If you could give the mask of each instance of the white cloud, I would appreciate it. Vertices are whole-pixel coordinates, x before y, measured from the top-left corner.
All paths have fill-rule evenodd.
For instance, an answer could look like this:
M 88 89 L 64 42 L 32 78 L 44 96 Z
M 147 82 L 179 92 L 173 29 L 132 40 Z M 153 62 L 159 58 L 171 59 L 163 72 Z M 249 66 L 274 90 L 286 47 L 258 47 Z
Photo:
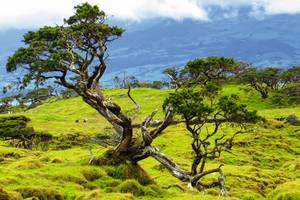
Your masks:
M 197 20 L 205 20 L 209 19 L 209 7 L 216 6 L 228 11 L 229 12 L 222 15 L 228 17 L 230 12 L 234 17 L 236 13 L 236 10 L 243 6 L 252 7 L 254 14 L 266 15 L 283 14 L 285 13 L 290 14 L 300 13 L 300 0 L 8 0 L 0 2 L 0 28 L 18 27 L 22 28 L 35 27 L 45 24 L 52 24 L 61 23 L 63 18 L 73 14 L 73 7 L 78 4 L 88 1 L 89 3 L 99 5 L 101 9 L 105 10 L 108 14 L 120 19 L 140 21 L 147 18 L 162 17 L 167 17 L 177 19 L 189 18 Z
M 265 1 L 264 6 L 264 8 L 267 14 L 280 14 L 284 13 L 295 14 L 300 12 L 300 0 L 268 0 L 270 1 Z
M 186 18 L 191 18 L 201 20 L 207 20 L 207 14 L 205 10 L 200 6 L 198 4 L 196 0 L 101 0 L 103 1 L 98 1 L 104 10 L 109 13 L 119 18 L 135 20 L 141 20 L 147 18 L 160 17 L 169 17 L 177 19 Z

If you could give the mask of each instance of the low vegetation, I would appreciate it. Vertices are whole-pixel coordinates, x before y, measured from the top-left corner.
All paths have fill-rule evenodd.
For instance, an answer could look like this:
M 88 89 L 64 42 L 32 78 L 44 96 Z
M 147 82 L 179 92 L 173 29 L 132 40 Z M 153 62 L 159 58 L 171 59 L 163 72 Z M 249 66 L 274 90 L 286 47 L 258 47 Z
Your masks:
M 7 141 L 2 141 L 0 149 L 0 169 L 1 173 L 0 184 L 3 191 L 1 195 L 9 194 L 11 199 L 21 199 L 23 191 L 32 191 L 32 196 L 37 189 L 44 195 L 51 195 L 60 194 L 66 199 L 80 198 L 87 199 L 198 199 L 200 194 L 202 199 L 222 199 L 218 195 L 218 189 L 210 189 L 201 194 L 188 188 L 187 184 L 183 184 L 170 176 L 167 170 L 154 159 L 147 159 L 141 162 L 141 166 L 153 182 L 144 187 L 143 179 L 131 175 L 129 165 L 111 166 L 88 166 L 90 155 L 88 145 L 90 145 L 93 155 L 103 155 L 111 146 L 103 147 L 98 144 L 97 137 L 113 133 L 109 128 L 108 124 L 101 117 L 97 117 L 96 112 L 84 104 L 79 97 L 44 104 L 28 111 L 19 113 L 32 119 L 28 124 L 38 131 L 49 132 L 54 138 L 47 151 L 35 150 L 28 150 L 11 146 Z M 291 114 L 300 116 L 300 107 L 286 107 L 278 109 L 269 101 L 261 101 L 259 94 L 246 92 L 243 88 L 235 85 L 228 85 L 222 90 L 222 94 L 238 93 L 243 103 L 249 105 L 250 110 L 258 110 L 259 114 L 268 120 L 263 126 L 255 126 L 250 134 L 240 134 L 234 141 L 235 145 L 230 153 L 225 151 L 221 157 L 207 163 L 208 168 L 216 167 L 224 163 L 223 169 L 228 195 L 227 199 L 267 199 L 298 198 L 299 178 L 300 128 L 286 122 L 286 118 Z M 193 152 L 190 146 L 191 138 L 186 132 L 183 124 L 175 124 L 166 129 L 165 133 L 155 141 L 154 145 L 173 157 L 185 169 L 190 169 L 193 158 Z M 146 89 L 137 89 L 132 91 L 132 95 L 141 106 L 146 115 L 161 104 L 171 91 Z M 105 94 L 113 98 L 121 105 L 131 102 L 124 96 L 127 90 L 106 90 Z M 179 184 L 184 190 L 174 187 L 167 189 L 161 188 L 175 183 Z M 232 134 L 234 129 L 229 126 L 222 130 Z M 129 181 L 129 185 L 134 185 L 132 192 L 128 190 L 125 180 Z M 138 116 L 133 122 L 140 122 L 144 119 Z M 79 141 L 71 143 L 65 138 L 71 138 Z M 126 109 L 129 113 L 135 106 L 131 105 Z M 158 118 L 164 114 L 161 109 L 157 114 Z M 154 103 L 149 105 L 149 100 Z M 83 122 L 84 118 L 88 122 Z M 79 123 L 74 122 L 79 119 Z
M 85 3 L 75 7 L 75 14 L 64 20 L 64 24 L 60 26 L 46 26 L 23 35 L 25 46 L 20 48 L 9 58 L 6 66 L 9 73 L 21 68 L 27 73 L 15 85 L 20 89 L 35 85 L 36 89 L 28 93 L 2 99 L 1 112 L 5 114 L 0 119 L 1 150 L 0 155 L 0 172 L 5 175 L 0 178 L 0 191 L 3 199 L 151 199 L 193 199 L 201 196 L 205 199 L 298 199 L 300 142 L 298 90 L 299 66 L 288 69 L 272 68 L 258 69 L 246 63 L 223 57 L 211 57 L 191 60 L 182 69 L 168 68 L 164 72 L 171 80 L 166 84 L 162 82 L 144 83 L 131 76 L 121 79 L 115 76 L 114 81 L 118 88 L 127 89 L 105 89 L 100 86 L 100 81 L 108 67 L 106 61 L 108 44 L 121 36 L 124 29 L 106 23 L 107 15 L 96 6 Z M 54 92 L 53 87 L 40 88 L 53 82 L 66 90 Z M 147 89 L 141 87 L 160 89 L 170 86 L 171 90 L 161 90 Z

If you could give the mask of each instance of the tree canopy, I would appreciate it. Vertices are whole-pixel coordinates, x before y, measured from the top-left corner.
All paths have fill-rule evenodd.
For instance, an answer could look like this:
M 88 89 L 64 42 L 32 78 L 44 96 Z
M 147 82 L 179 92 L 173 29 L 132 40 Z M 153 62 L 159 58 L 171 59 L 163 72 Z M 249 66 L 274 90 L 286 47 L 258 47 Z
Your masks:
M 255 111 L 251 112 L 243 105 L 238 104 L 236 96 L 219 97 L 219 91 L 223 81 L 245 69 L 245 65 L 231 58 L 213 57 L 198 59 L 188 62 L 184 69 L 178 71 L 174 68 L 165 71 L 173 80 L 172 84 L 176 85 L 177 91 L 169 95 L 164 104 L 165 115 L 155 128 L 148 129 L 156 111 L 150 114 L 140 125 L 140 138 L 134 138 L 132 118 L 125 113 L 119 105 L 113 102 L 111 98 L 106 98 L 99 83 L 107 68 L 108 44 L 121 36 L 125 29 L 105 23 L 107 15 L 96 6 L 86 3 L 75 6 L 75 14 L 64 20 L 63 26 L 45 26 L 36 31 L 31 31 L 24 35 L 25 46 L 18 49 L 8 60 L 7 71 L 11 72 L 23 67 L 26 73 L 20 83 L 20 89 L 24 88 L 33 83 L 37 86 L 44 85 L 50 78 L 58 84 L 68 89 L 74 90 L 83 100 L 93 108 L 114 127 L 119 139 L 116 146 L 99 159 L 91 157 L 90 164 L 131 163 L 136 166 L 139 161 L 151 156 L 168 169 L 173 176 L 185 182 L 189 182 L 192 187 L 198 186 L 206 188 L 217 186 L 224 192 L 224 178 L 221 170 L 221 166 L 216 169 L 204 171 L 204 166 L 207 159 L 218 157 L 221 151 L 231 148 L 233 139 L 236 134 L 227 138 L 223 136 L 216 138 L 213 146 L 208 143 L 209 138 L 217 134 L 221 124 L 228 123 L 239 125 L 246 123 L 254 123 L 259 119 Z M 182 115 L 188 131 L 193 135 L 193 147 L 195 158 L 191 172 L 180 169 L 174 161 L 153 146 L 153 141 L 172 123 L 174 114 Z M 199 181 L 203 177 L 214 172 L 218 172 L 222 175 L 218 182 L 207 185 Z M 130 77 L 129 84 L 128 96 L 136 106 L 137 114 L 141 108 L 130 95 L 131 85 L 137 84 L 137 79 Z M 214 130 L 207 128 L 206 135 L 199 134 L 207 124 L 213 124 Z M 162 83 L 154 83 L 158 86 Z
M 170 94 L 163 104 L 163 108 L 165 109 L 171 106 L 174 114 L 177 114 L 183 118 L 186 126 L 186 128 L 192 137 L 192 147 L 194 154 L 194 159 L 192 165 L 190 174 L 191 183 L 193 187 L 198 187 L 199 191 L 208 188 L 220 186 L 221 193 L 225 194 L 226 192 L 224 185 L 224 176 L 221 169 L 222 165 L 216 168 L 211 169 L 207 169 L 206 164 L 208 160 L 212 160 L 220 157 L 223 151 L 230 151 L 233 146 L 233 140 L 237 135 L 247 131 L 246 124 L 256 123 L 263 119 L 257 115 L 256 111 L 249 111 L 246 106 L 246 105 L 238 103 L 238 98 L 236 95 L 226 96 L 220 96 L 219 89 L 211 86 L 205 86 L 201 88 L 186 88 L 178 90 Z M 199 179 L 213 173 L 219 173 L 220 175 L 218 180 L 211 183 L 206 183 Z M 221 128 L 229 124 L 235 126 L 237 131 L 233 134 L 220 131 Z
M 76 90 L 77 94 L 96 86 L 106 70 L 106 66 L 105 59 L 108 57 L 106 52 L 108 43 L 120 37 L 125 30 L 116 26 L 111 26 L 105 23 L 106 18 L 106 14 L 96 6 L 85 3 L 75 7 L 76 13 L 64 21 L 64 25 L 51 27 L 47 26 L 41 28 L 36 32 L 31 31 L 24 35 L 24 40 L 25 46 L 18 49 L 13 56 L 9 57 L 7 65 L 7 71 L 11 72 L 20 67 L 26 69 L 26 74 L 21 82 L 21 87 L 26 87 L 32 80 L 37 85 L 43 84 L 47 79 L 54 79 L 55 82 L 67 88 Z
M 253 88 L 259 92 L 260 92 L 262 98 L 264 99 L 268 97 L 269 95 L 270 90 L 274 90 L 279 88 L 282 83 L 281 78 L 281 74 L 284 70 L 280 68 L 258 68 L 252 67 L 244 72 L 241 77 L 241 82 L 244 83 L 248 84 Z
M 220 57 L 209 57 L 207 58 L 201 58 L 192 60 L 187 63 L 184 68 L 180 70 L 174 67 L 171 67 L 164 70 L 164 72 L 170 79 L 170 84 L 174 86 L 172 87 L 179 88 L 183 86 L 189 87 L 197 85 L 205 85 L 212 82 L 216 84 L 219 84 L 244 71 L 248 67 L 244 63 L 237 61 L 232 58 Z

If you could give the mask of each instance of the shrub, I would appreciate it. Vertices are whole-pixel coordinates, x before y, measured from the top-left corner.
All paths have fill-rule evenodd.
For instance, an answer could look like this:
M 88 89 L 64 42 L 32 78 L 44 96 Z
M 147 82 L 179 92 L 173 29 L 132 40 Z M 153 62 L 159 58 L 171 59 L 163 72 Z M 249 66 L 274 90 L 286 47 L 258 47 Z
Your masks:
M 24 116 L 11 116 L 9 117 L 0 117 L 0 138 L 7 140 L 18 140 L 18 142 L 16 145 L 24 148 L 31 149 L 32 147 L 32 139 L 35 134 L 34 129 L 30 127 L 27 127 L 27 123 L 31 120 L 30 119 Z
M 103 172 L 99 170 L 94 168 L 90 168 L 88 169 L 84 169 L 82 172 L 83 176 L 89 181 L 93 181 L 98 179 L 104 176 L 105 176 L 104 172 Z
M 138 165 L 124 164 L 119 164 L 121 165 L 114 166 L 110 166 L 105 169 L 107 174 L 108 175 L 114 178 L 119 179 L 125 180 L 126 179 L 133 179 L 137 180 L 140 184 L 145 185 L 152 184 L 153 182 L 153 181 L 143 169 Z
M 29 128 L 28 129 L 27 124 L 30 120 L 30 119 L 24 116 L 12 116 L 10 117 L 0 117 L 0 137 L 5 139 L 6 138 L 14 138 L 29 137 L 33 135 L 34 135 L 34 133 L 33 128 Z
M 118 191 L 122 193 L 130 193 L 134 195 L 135 196 L 140 196 L 144 195 L 144 191 L 143 188 L 137 181 L 133 180 L 127 180 L 125 181 L 118 186 Z
M 60 193 L 57 191 L 50 189 L 42 188 L 26 187 L 24 188 L 20 188 L 16 190 L 17 192 L 21 193 L 22 197 L 25 198 L 37 198 L 41 200 L 64 200 L 64 196 Z

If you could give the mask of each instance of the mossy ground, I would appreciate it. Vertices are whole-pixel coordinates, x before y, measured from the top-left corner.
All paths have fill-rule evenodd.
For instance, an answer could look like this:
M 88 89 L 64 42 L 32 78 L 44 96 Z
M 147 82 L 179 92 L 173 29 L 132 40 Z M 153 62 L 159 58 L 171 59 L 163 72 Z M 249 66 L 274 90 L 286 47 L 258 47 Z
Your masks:
M 39 148 L 28 150 L 12 147 L 1 141 L 0 153 L 0 200 L 2 194 L 8 193 L 11 199 L 20 199 L 36 196 L 42 199 L 175 199 L 199 199 L 200 194 L 202 199 L 224 199 L 218 196 L 218 190 L 213 189 L 201 194 L 196 191 L 191 191 L 183 184 L 168 173 L 158 162 L 151 158 L 143 160 L 140 164 L 153 179 L 156 184 L 144 185 L 129 174 L 128 166 L 124 165 L 116 167 L 111 166 L 95 167 L 87 164 L 90 157 L 87 145 L 89 138 L 99 135 L 111 133 L 110 125 L 78 97 L 70 99 L 57 101 L 53 99 L 38 107 L 20 114 L 31 118 L 30 126 L 34 127 L 37 131 L 48 132 L 54 136 L 57 143 L 61 143 L 65 148 L 58 146 L 42 152 Z M 243 102 L 247 104 L 249 108 L 258 110 L 260 115 L 268 119 L 267 123 L 253 128 L 253 132 L 238 136 L 232 154 L 226 152 L 219 160 L 209 163 L 207 167 L 216 166 L 224 162 L 223 170 L 226 175 L 226 183 L 229 195 L 226 199 L 300 199 L 300 127 L 293 126 L 273 119 L 277 117 L 285 117 L 293 113 L 300 118 L 300 107 L 289 107 L 279 108 L 268 100 L 261 100 L 257 93 L 244 87 L 238 87 L 232 84 L 224 89 L 223 94 L 237 93 Z M 170 127 L 155 141 L 155 145 L 165 153 L 169 155 L 184 168 L 189 169 L 193 153 L 190 147 L 191 138 L 185 130 L 183 125 L 179 124 Z M 164 90 L 136 89 L 132 91 L 132 95 L 141 106 L 141 111 L 134 123 L 142 122 L 143 118 L 157 108 L 161 108 L 161 104 L 170 91 Z M 126 90 L 105 90 L 106 95 L 111 96 L 128 114 L 132 114 L 133 105 L 126 95 Z M 173 183 L 178 183 L 185 187 L 185 192 L 175 188 L 164 190 L 159 187 Z M 94 155 L 102 155 L 107 149 L 93 143 L 92 148 Z M 154 119 L 161 119 L 163 115 L 161 109 Z M 234 131 L 230 126 L 225 130 L 230 133 Z M 85 141 L 76 143 L 73 137 Z M 139 130 L 135 129 L 137 135 Z

